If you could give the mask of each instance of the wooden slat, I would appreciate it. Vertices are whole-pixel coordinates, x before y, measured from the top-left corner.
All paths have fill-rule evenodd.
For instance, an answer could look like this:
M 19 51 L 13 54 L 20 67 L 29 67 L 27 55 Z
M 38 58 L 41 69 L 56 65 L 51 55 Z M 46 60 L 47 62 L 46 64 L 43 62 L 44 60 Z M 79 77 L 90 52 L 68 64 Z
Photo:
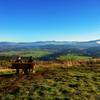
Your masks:
M 18 68 L 21 69 L 33 67 L 35 64 L 36 63 L 25 63 L 27 62 L 20 63 L 14 62 L 13 64 L 12 62 L 12 67 L 10 68 L 14 69 Z

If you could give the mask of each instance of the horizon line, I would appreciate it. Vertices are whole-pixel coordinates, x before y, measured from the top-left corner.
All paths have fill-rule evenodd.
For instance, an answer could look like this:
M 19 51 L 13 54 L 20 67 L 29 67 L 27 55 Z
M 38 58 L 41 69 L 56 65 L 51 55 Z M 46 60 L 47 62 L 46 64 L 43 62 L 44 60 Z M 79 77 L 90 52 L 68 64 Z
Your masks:
M 94 39 L 90 40 L 81 40 L 83 41 L 79 40 L 43 40 L 31 41 L 27 42 L 29 41 L 0 41 L 1 42 L 5 42 L 18 43 L 27 43 L 40 42 L 83 42 L 96 41 L 100 41 L 100 39 Z

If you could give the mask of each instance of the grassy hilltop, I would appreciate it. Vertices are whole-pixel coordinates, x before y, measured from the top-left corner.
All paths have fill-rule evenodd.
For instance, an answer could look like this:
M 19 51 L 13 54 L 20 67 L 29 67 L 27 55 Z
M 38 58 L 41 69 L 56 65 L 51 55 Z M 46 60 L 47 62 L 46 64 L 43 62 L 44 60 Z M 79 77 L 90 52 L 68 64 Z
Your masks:
M 55 68 L 54 67 L 50 68 L 37 67 L 36 69 L 36 73 L 28 75 L 11 76 L 7 77 L 8 76 L 0 77 L 0 96 L 1 100 L 99 100 L 100 98 L 100 67 L 94 66 L 92 68 L 87 66 L 85 67 L 81 67 L 83 66 L 76 68 L 66 68 L 61 67 Z
M 85 61 L 91 61 L 92 59 L 92 57 L 84 56 L 85 55 L 71 54 L 64 54 L 59 53 L 55 54 L 51 52 L 47 51 L 37 50 L 35 51 L 31 50 L 29 51 L 17 51 L 1 52 L 0 54 L 1 58 L 2 56 L 7 57 L 11 57 L 18 55 L 25 57 L 33 56 L 34 58 L 38 58 L 36 62 L 36 64 L 35 73 L 32 73 L 28 75 L 25 75 L 21 74 L 17 76 L 15 74 L 15 70 L 8 69 L 4 69 L 2 68 L 7 68 L 7 66 L 11 66 L 11 62 L 8 61 L 7 58 L 4 60 L 0 60 L 0 70 L 0 100 L 100 100 L 100 62 L 96 62 L 91 64 L 86 64 Z M 49 59 L 50 57 L 50 60 L 45 61 L 44 58 Z M 76 65 L 80 62 L 83 63 L 80 65 Z M 72 65 L 70 66 L 68 68 L 68 65 Z M 41 58 L 41 60 L 38 59 Z

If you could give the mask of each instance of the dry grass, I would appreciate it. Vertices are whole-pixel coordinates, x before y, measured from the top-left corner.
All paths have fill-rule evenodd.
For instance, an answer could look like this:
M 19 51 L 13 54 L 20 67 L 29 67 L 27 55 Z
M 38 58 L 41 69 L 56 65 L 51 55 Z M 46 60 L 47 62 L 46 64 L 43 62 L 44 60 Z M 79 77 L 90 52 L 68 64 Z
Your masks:
M 0 69 L 0 72 L 4 72 L 11 71 L 15 71 L 15 69 Z

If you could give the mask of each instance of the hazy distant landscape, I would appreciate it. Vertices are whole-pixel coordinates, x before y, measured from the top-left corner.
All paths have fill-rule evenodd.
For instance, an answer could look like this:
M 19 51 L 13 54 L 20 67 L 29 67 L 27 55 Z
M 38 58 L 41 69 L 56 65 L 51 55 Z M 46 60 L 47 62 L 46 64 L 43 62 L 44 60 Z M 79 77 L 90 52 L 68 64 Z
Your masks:
M 18 55 L 26 57 L 31 56 L 36 57 L 34 58 L 46 56 L 47 54 L 47 56 L 51 56 L 52 59 L 53 55 L 56 56 L 64 55 L 69 54 L 75 54 L 88 56 L 95 57 L 100 57 L 100 41 L 99 39 L 97 40 L 91 41 L 81 42 L 77 42 L 73 41 L 75 42 L 64 41 L 60 42 L 61 41 L 46 41 L 34 42 L 28 43 L 30 42 L 24 43 L 25 42 L 21 43 L 7 42 L 0 42 L 0 56 L 18 56 Z

